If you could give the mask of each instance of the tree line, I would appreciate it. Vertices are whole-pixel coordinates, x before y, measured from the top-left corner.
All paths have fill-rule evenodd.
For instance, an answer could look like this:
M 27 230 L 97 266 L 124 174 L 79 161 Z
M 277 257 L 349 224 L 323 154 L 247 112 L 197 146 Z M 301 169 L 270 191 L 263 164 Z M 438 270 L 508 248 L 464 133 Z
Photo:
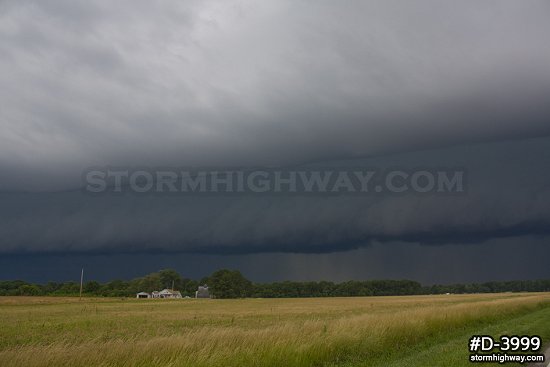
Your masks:
M 537 292 L 550 291 L 550 280 L 501 281 L 478 283 L 422 286 L 419 282 L 408 280 L 386 280 L 350 281 L 338 283 L 327 281 L 310 281 L 306 282 L 290 281 L 267 283 L 254 283 L 247 279 L 237 270 L 221 269 L 199 280 L 184 278 L 174 269 L 164 269 L 129 281 L 115 280 L 103 283 L 95 281 L 88 281 L 83 284 L 83 295 L 88 296 L 117 297 L 135 297 L 135 294 L 142 291 L 149 292 L 166 288 L 178 290 L 185 296 L 193 297 L 199 285 L 208 284 L 211 295 L 216 298 L 289 298 L 296 297 L 379 296 L 402 295 L 486 293 L 513 292 Z M 54 296 L 74 296 L 79 294 L 81 285 L 77 282 L 50 282 L 43 284 L 30 283 L 20 280 L 0 281 L 0 296 L 37 296 L 41 295 Z

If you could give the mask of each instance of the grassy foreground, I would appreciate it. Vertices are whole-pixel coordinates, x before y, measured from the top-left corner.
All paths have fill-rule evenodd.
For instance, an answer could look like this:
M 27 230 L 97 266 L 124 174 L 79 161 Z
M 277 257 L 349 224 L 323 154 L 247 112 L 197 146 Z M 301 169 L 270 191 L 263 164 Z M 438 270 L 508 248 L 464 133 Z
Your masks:
M 467 341 L 473 333 L 492 334 L 540 334 L 546 342 L 550 336 L 550 294 L 506 294 L 296 299 L 191 300 L 86 299 L 34 297 L 0 297 L 0 361 L 2 366 L 306 366 L 468 366 Z

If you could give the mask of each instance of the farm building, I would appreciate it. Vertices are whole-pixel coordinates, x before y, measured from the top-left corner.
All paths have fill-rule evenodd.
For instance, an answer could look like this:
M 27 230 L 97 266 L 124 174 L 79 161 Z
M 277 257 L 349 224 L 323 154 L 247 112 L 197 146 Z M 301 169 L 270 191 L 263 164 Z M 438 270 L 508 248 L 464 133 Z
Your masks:
M 174 299 L 178 299 L 182 298 L 181 292 L 169 289 L 164 289 L 161 291 L 154 291 L 152 294 L 152 298 Z
M 203 285 L 205 286 L 199 286 L 197 291 L 195 293 L 195 297 L 198 298 L 210 298 L 209 290 L 207 285 Z
M 152 298 L 173 299 L 181 299 L 182 297 L 181 293 L 178 291 L 173 290 L 169 289 L 164 289 L 161 291 L 154 291 L 150 294 L 146 292 L 140 292 L 136 294 L 136 298 Z

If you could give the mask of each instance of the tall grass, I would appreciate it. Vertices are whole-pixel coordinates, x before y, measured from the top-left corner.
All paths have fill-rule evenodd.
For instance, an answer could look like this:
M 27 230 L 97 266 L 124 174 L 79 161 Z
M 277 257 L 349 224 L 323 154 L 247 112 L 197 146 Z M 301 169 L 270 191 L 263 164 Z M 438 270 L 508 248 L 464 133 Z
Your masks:
M 318 366 L 380 359 L 423 342 L 440 339 L 449 333 L 476 325 L 487 324 L 549 306 L 550 295 L 502 295 L 395 297 L 282 300 L 187 300 L 162 302 L 148 301 L 127 301 L 107 302 L 88 300 L 81 304 L 72 300 L 45 301 L 41 304 L 26 302 L 11 304 L 9 300 L 0 301 L 1 322 L 0 365 L 5 366 L 280 366 Z

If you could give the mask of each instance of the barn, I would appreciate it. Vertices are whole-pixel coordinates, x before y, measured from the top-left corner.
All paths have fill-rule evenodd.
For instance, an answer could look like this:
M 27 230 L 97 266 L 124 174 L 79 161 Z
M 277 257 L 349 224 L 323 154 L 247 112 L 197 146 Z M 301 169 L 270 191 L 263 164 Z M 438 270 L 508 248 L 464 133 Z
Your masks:
M 195 297 L 198 298 L 210 298 L 210 295 L 209 290 L 207 285 L 202 285 L 204 286 L 199 286 L 198 289 L 195 293 Z

